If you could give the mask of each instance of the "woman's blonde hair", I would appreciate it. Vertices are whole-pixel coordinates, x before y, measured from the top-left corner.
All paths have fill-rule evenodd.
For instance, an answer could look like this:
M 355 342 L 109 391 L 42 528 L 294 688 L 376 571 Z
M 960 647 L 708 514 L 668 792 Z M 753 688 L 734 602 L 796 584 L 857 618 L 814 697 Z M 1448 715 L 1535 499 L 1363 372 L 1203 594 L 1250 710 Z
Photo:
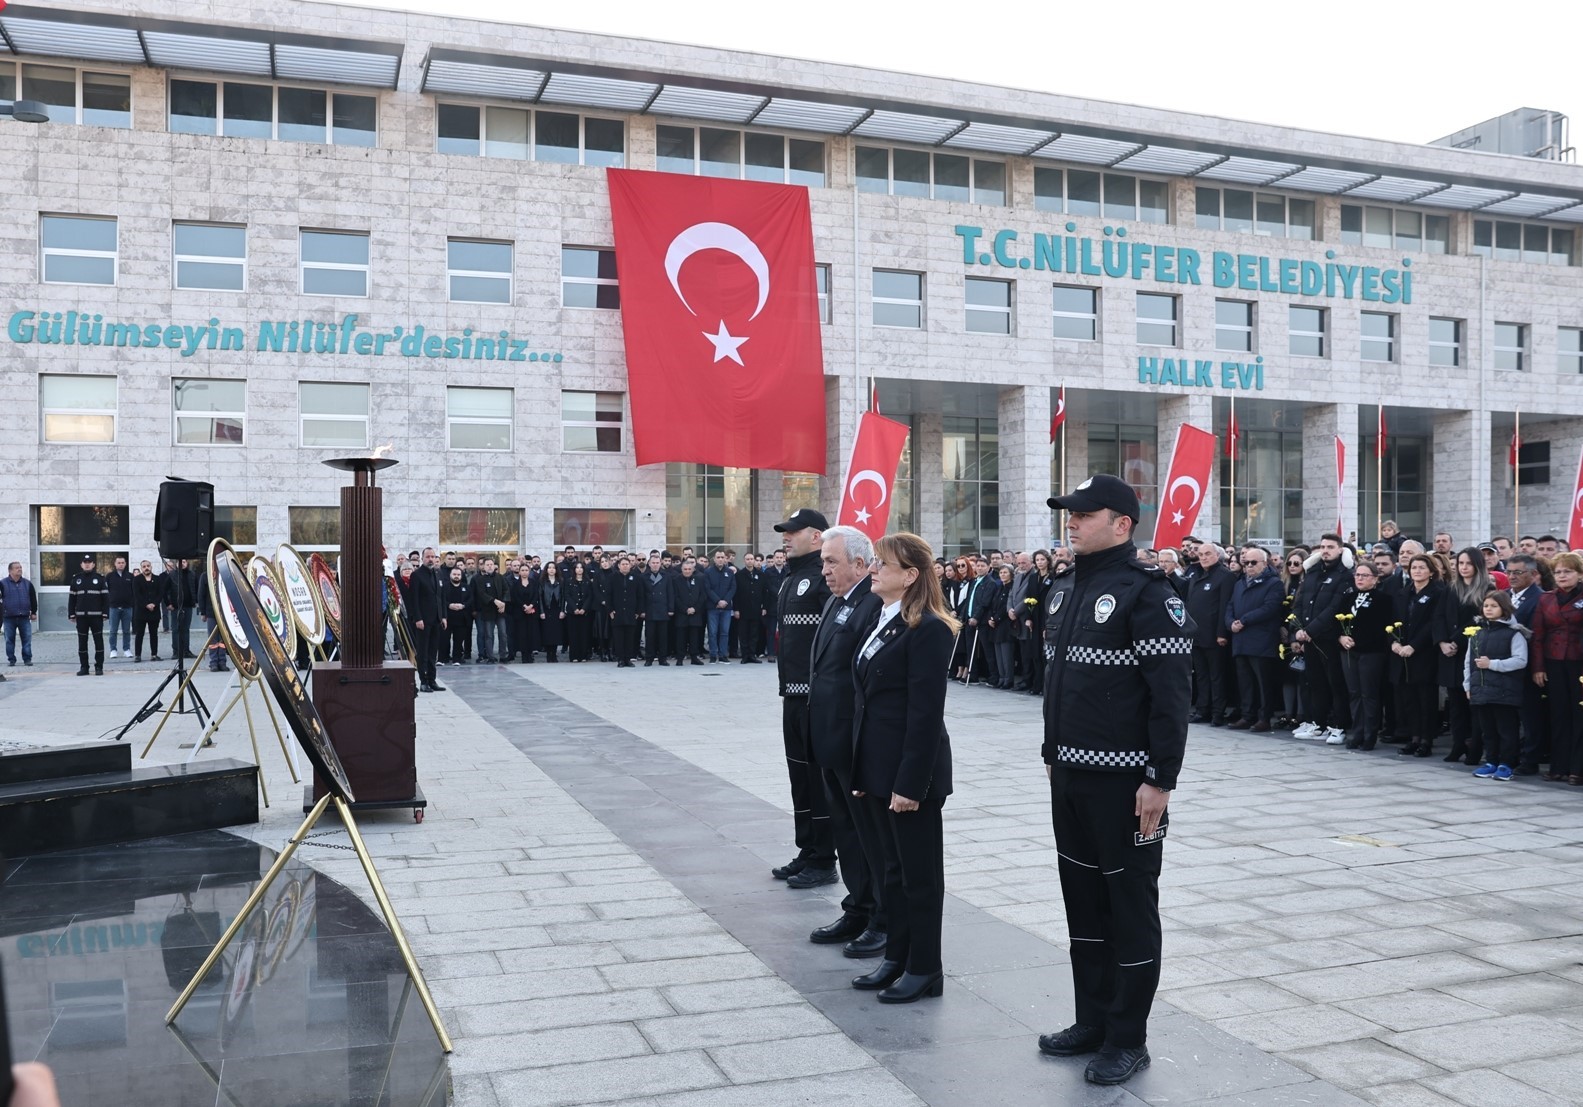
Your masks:
M 1556 555 L 1549 563 L 1552 571 L 1557 568 L 1569 568 L 1575 573 L 1583 574 L 1583 559 L 1577 552 L 1566 551 Z
M 903 569 L 911 568 L 917 571 L 917 577 L 907 588 L 901 600 L 901 614 L 909 627 L 916 626 L 925 610 L 931 612 L 948 626 L 954 635 L 961 625 L 945 605 L 940 582 L 932 570 L 934 558 L 932 549 L 926 541 L 916 534 L 902 532 L 883 536 L 875 544 L 876 558 L 893 562 Z

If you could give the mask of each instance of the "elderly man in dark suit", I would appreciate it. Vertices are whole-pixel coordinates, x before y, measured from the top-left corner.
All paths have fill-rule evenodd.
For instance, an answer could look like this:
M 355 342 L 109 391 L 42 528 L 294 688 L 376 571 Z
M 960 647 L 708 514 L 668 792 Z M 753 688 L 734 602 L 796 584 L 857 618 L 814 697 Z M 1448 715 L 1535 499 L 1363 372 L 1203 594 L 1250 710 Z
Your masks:
M 437 682 L 436 665 L 440 641 L 447 628 L 441 600 L 442 587 L 438 573 L 439 558 L 434 548 L 425 548 L 423 556 L 424 564 L 413 572 L 409 582 L 407 597 L 414 629 L 417 633 L 416 650 L 418 661 L 420 691 L 429 693 L 444 690 Z
M 824 607 L 811 650 L 809 706 L 810 748 L 829 795 L 830 823 L 841 874 L 847 890 L 839 920 L 813 931 L 809 940 L 818 944 L 844 943 L 844 955 L 856 958 L 877 956 L 885 950 L 887 926 L 881 897 L 882 855 L 879 843 L 861 821 L 860 803 L 852 794 L 852 738 L 855 689 L 852 662 L 857 649 L 884 605 L 871 592 L 872 543 L 867 535 L 853 527 L 839 526 L 826 529 L 820 551 L 822 574 L 831 594 Z

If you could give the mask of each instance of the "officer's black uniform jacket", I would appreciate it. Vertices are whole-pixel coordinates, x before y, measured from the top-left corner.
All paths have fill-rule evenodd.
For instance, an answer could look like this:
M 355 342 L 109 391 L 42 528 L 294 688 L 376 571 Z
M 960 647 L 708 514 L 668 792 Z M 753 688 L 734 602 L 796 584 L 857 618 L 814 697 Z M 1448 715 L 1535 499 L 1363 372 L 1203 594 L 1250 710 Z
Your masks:
M 70 584 L 67 611 L 68 616 L 107 616 L 109 611 L 109 593 L 107 583 L 103 575 L 97 572 L 79 573 L 73 575 Z
M 783 696 L 807 696 L 809 692 L 811 650 L 824 606 L 830 595 L 821 573 L 820 553 L 816 550 L 787 560 L 786 573 L 777 598 L 777 610 L 780 629 L 780 644 L 777 653 L 779 694 Z
M 1046 764 L 1060 763 L 1083 769 L 1137 773 L 1164 790 L 1175 786 L 1185 747 L 1191 680 L 1191 641 L 1194 629 L 1183 602 L 1160 570 L 1137 561 L 1134 546 L 1127 542 L 1108 550 L 1077 557 L 1073 566 L 1055 574 L 1045 605 L 1044 647 L 1047 663 L 1044 704 L 1045 736 L 1042 752 Z

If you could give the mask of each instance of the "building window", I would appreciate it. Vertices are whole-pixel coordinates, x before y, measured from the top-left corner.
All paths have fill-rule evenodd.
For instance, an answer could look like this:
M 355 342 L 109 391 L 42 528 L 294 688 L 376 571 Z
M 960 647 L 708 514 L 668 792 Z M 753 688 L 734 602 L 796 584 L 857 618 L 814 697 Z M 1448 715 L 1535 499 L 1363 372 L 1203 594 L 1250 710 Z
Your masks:
M 1522 371 L 1527 368 L 1526 350 L 1528 327 L 1523 324 L 1497 321 L 1494 325 L 1494 367 L 1499 370 Z
M 617 309 L 620 305 L 615 250 L 564 246 L 562 250 L 562 307 Z
M 515 553 L 522 548 L 521 533 L 522 512 L 515 508 L 475 508 L 441 507 L 438 514 L 438 543 L 441 548 L 489 554 L 498 558 L 500 553 Z
M 510 304 L 513 296 L 513 247 L 512 243 L 451 238 L 447 240 L 449 298 L 453 302 Z
M 306 448 L 342 448 L 367 449 L 369 445 L 369 384 L 359 383 L 299 382 L 300 444 Z
M 339 507 L 290 506 L 288 512 L 290 543 L 301 552 L 330 552 L 339 550 L 341 540 L 341 515 Z
M 439 153 L 513 159 L 545 162 L 619 168 L 625 164 L 625 128 L 622 120 L 548 111 L 535 112 L 520 108 L 447 103 L 437 104 L 437 149 Z
M 1075 286 L 1055 285 L 1053 289 L 1053 337 L 1081 341 L 1097 341 L 1098 303 L 1098 289 Z
M 47 283 L 84 284 L 112 286 L 116 284 L 118 271 L 118 224 L 116 218 L 66 215 L 42 215 L 40 233 L 42 282 Z
M 447 387 L 447 414 L 448 448 L 454 450 L 510 451 L 513 443 L 514 392 L 507 388 Z
M 377 140 L 377 102 L 375 97 L 311 88 L 227 81 L 203 81 L 171 78 L 169 85 L 168 128 L 169 132 L 256 138 L 373 148 Z
M 1360 354 L 1363 361 L 1391 363 L 1396 361 L 1396 315 L 1389 313 L 1361 312 Z
M 593 452 L 620 453 L 622 449 L 623 393 L 562 390 L 563 452 Z
M 1397 409 L 1387 413 L 1389 426 L 1384 457 L 1377 453 L 1377 410 L 1360 406 L 1358 466 L 1359 516 L 1362 520 L 1394 519 L 1406 534 L 1433 533 L 1429 505 L 1433 453 L 1427 423 L 1419 423 L 1414 415 Z M 1377 503 L 1376 489 L 1384 494 Z
M 923 325 L 923 273 L 883 269 L 874 269 L 873 274 L 873 324 L 878 327 L 921 329 Z
M 1523 487 L 1550 483 L 1551 473 L 1551 445 L 1549 441 L 1538 441 L 1534 442 L 1521 442 L 1518 449 L 1516 481 Z
M 126 74 L 96 72 L 51 65 L 24 64 L 20 66 L 21 94 L 17 95 L 18 67 L 10 61 L 0 61 L 0 100 L 8 103 L 20 98 L 43 102 L 50 122 L 127 129 L 131 128 L 130 79 Z
M 257 548 L 257 508 L 253 506 L 218 506 L 214 506 L 214 537 L 222 538 L 240 553 L 251 554 Z
M 831 267 L 827 264 L 817 264 L 815 267 L 819 322 L 828 326 L 831 321 Z
M 1254 348 L 1254 306 L 1251 302 L 1217 299 L 1215 303 L 1215 330 L 1217 350 L 1236 352 L 1251 352 Z
M 1463 321 L 1456 319 L 1431 317 L 1429 321 L 1429 362 L 1432 366 L 1447 367 L 1456 367 L 1462 364 L 1461 354 L 1463 335 Z
M 1153 535 L 1156 515 L 1158 471 L 1158 431 L 1153 423 L 1113 423 L 1090 421 L 1087 425 L 1087 441 L 1088 463 L 1091 471 L 1116 474 L 1133 489 L 1139 499 L 1142 517 L 1134 528 L 1138 535 Z
M 369 259 L 369 234 L 361 232 L 349 232 L 302 230 L 300 234 L 300 269 L 301 293 L 310 295 L 367 297 L 369 293 L 370 264 Z
M 723 545 L 741 549 L 755 549 L 752 524 L 757 474 L 752 469 L 689 463 L 668 463 L 666 469 L 667 515 L 666 520 L 666 545 L 674 551 L 687 544 L 708 549 Z
M 42 440 L 46 443 L 114 444 L 117 436 L 117 379 L 112 376 L 45 374 L 39 377 Z
M 1577 261 L 1574 254 L 1575 234 L 1573 230 L 1539 224 L 1475 219 L 1473 254 L 1505 261 L 1519 261 L 1536 264 L 1575 265 Z
M 1341 242 L 1345 244 L 1437 254 L 1449 253 L 1450 217 L 1387 207 L 1343 204 L 1341 208 Z
M 660 124 L 657 128 L 656 169 L 666 172 L 824 187 L 826 181 L 826 146 L 823 141 L 711 127 L 689 127 Z
M 1172 295 L 1152 293 L 1138 293 L 1136 297 L 1137 331 L 1137 341 L 1139 345 L 1173 346 L 1177 345 L 1178 297 Z
M 1008 335 L 1012 334 L 1012 285 L 1009 281 L 981 278 L 965 278 L 965 316 L 966 330 L 970 333 Z
M 1035 206 L 1037 210 L 1060 212 L 1076 216 L 1101 216 L 1105 218 L 1163 224 L 1169 221 L 1167 182 L 1140 178 L 1128 174 L 1045 167 L 1035 167 Z
M 240 380 L 195 379 L 174 378 L 172 382 L 173 442 L 177 445 L 243 445 L 245 436 L 246 382 Z
M 629 548 L 633 543 L 633 511 L 629 509 L 570 509 L 558 508 L 553 511 L 554 547 L 600 545 L 610 549 Z
M 1583 374 L 1583 328 L 1571 327 L 1559 327 L 1558 332 L 1558 371 L 1564 374 Z
M 35 545 L 39 555 L 39 574 L 34 583 L 44 589 L 66 589 L 79 566 L 81 552 L 90 551 L 96 554 L 96 566 L 104 573 L 113 568 L 115 558 L 128 556 L 130 531 L 128 506 L 123 505 L 39 505 L 34 509 Z
M 1234 544 L 1250 542 L 1272 546 L 1293 545 L 1303 538 L 1303 435 L 1301 430 L 1282 430 L 1280 422 L 1272 422 L 1270 409 L 1255 401 L 1245 406 L 1239 404 L 1239 434 L 1234 458 L 1221 451 L 1217 466 L 1219 515 L 1216 541 Z M 1217 404 L 1216 426 L 1223 438 L 1229 417 L 1229 405 Z M 1235 462 L 1235 510 L 1233 515 L 1231 473 Z
M 1293 305 L 1289 307 L 1289 352 L 1295 356 L 1326 357 L 1326 314 L 1325 309 Z
M 173 226 L 172 250 L 174 287 L 178 289 L 244 291 L 246 287 L 246 228 L 242 226 L 176 222 Z
M 859 191 L 1001 206 L 1006 204 L 1006 167 L 1004 162 L 973 158 L 962 155 L 904 149 L 858 146 L 856 154 L 857 182 Z
M 998 509 L 998 432 L 996 420 L 946 415 L 943 419 L 942 469 L 944 505 L 943 536 L 944 556 L 999 547 Z
M 1313 201 L 1276 194 L 1229 188 L 1196 187 L 1196 225 L 1200 228 L 1306 240 L 1315 239 L 1315 210 Z

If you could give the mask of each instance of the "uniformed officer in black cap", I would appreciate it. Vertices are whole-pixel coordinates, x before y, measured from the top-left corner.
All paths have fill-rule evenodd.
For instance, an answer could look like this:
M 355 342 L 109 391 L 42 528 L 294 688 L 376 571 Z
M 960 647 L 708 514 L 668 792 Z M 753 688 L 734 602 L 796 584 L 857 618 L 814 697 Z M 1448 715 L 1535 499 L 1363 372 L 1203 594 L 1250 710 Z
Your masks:
M 1051 787 L 1053 824 L 1069 934 L 1076 1005 L 1076 1024 L 1038 1039 L 1041 1052 L 1058 1056 L 1093 1054 L 1084 1076 L 1097 1084 L 1120 1084 L 1149 1064 L 1145 1026 L 1160 976 L 1161 928 L 1158 910 L 1158 879 L 1167 826 L 1166 809 L 1183 758 L 1190 700 L 1192 624 L 1182 600 L 1159 569 L 1137 561 L 1132 537 L 1141 512 L 1134 490 L 1118 477 L 1102 473 L 1085 480 L 1070 494 L 1048 500 L 1048 506 L 1068 511 L 1067 532 L 1076 560 L 1056 574 L 1046 602 L 1045 738 L 1042 751 Z
M 836 882 L 835 852 L 824 782 L 811 754 L 808 711 L 812 647 L 830 591 L 822 575 L 821 557 L 822 533 L 829 526 L 823 514 L 811 509 L 799 509 L 773 528 L 787 536 L 788 558 L 776 601 L 780 632 L 780 647 L 777 652 L 779 690 L 783 704 L 783 738 L 792 795 L 795 841 L 799 852 L 793 860 L 772 870 L 772 875 L 795 888 L 810 888 Z
M 107 580 L 95 570 L 95 554 L 86 551 L 80 558 L 81 570 L 71 578 L 68 600 L 67 618 L 76 624 L 80 666 L 77 676 L 89 675 L 88 637 L 92 635 L 95 650 L 94 669 L 96 674 L 103 675 L 105 655 L 103 637 L 103 626 L 109 611 L 109 592 Z

